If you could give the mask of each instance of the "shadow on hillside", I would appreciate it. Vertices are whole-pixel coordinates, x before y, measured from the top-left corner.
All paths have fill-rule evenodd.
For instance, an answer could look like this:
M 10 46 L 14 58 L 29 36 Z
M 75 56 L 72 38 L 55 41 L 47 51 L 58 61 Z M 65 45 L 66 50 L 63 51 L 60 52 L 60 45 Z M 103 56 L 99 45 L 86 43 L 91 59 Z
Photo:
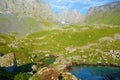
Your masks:
M 5 67 L 0 67 L 0 80 L 16 80 L 20 78 L 23 78 L 27 76 L 32 76 L 30 74 L 27 74 L 27 72 L 31 72 L 32 71 L 32 68 L 31 67 L 32 67 L 32 65 L 34 65 L 35 63 L 28 63 L 28 64 L 25 64 L 17 67 L 17 70 L 13 71 L 13 72 L 7 72 L 7 71 L 5 71 Z M 14 79 L 16 77 L 17 79 Z M 9 68 L 9 67 L 8 67 Z M 19 75 L 20 74 L 20 75 Z M 17 76 L 17 77 L 16 76 Z

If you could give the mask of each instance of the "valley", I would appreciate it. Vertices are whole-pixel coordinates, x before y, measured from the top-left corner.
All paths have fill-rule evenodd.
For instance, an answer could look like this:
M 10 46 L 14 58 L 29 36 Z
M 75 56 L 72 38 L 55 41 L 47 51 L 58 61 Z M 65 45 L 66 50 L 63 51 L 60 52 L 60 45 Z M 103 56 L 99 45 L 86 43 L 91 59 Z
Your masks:
M 111 67 L 115 70 L 119 71 L 120 66 L 120 15 L 119 17 L 120 11 L 120 2 L 115 2 L 100 6 L 94 7 L 89 9 L 88 14 L 84 15 L 81 14 L 75 9 L 70 12 L 65 9 L 60 12 L 60 14 L 56 15 L 53 13 L 48 3 L 43 3 L 38 0 L 32 2 L 28 2 L 28 0 L 22 1 L 24 0 L 2 0 L 0 3 L 0 80 L 58 80 L 58 77 L 61 73 L 65 80 L 85 80 L 82 78 L 76 77 L 76 74 L 70 73 L 70 68 L 72 67 L 74 71 L 74 66 L 80 66 L 89 65 L 101 67 L 110 67 L 107 72 L 111 72 L 112 68 Z M 119 80 L 119 78 L 115 76 L 112 77 L 115 80 Z M 120 76 L 119 72 L 113 74 Z M 110 76 L 110 79 L 105 78 L 105 80 L 111 80 Z M 95 67 L 94 69 L 100 69 Z M 107 76 L 109 76 L 114 73 L 112 73 Z M 101 78 L 96 80 L 102 80 Z M 89 74 L 89 69 L 88 72 Z

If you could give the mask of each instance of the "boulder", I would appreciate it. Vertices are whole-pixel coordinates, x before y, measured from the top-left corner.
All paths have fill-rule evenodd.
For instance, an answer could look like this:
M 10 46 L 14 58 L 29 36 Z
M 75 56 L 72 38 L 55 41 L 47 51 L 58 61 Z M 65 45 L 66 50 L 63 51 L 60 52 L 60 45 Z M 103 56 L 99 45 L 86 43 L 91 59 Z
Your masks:
M 36 71 L 38 68 L 38 66 L 37 65 L 33 65 L 32 68 L 32 70 Z
M 14 54 L 12 53 L 10 53 L 5 55 L 1 57 L 0 58 L 0 67 L 3 67 L 5 71 L 10 72 L 12 72 L 17 69 L 17 62 Z
M 61 71 L 57 71 L 52 68 L 45 67 L 41 69 L 37 72 L 37 73 L 32 76 L 34 77 L 32 77 L 28 80 L 33 80 L 37 78 L 39 80 L 58 80 L 58 77 L 60 73 L 62 74 L 64 80 L 79 80 L 77 78 L 68 72 L 63 72 L 61 73 Z

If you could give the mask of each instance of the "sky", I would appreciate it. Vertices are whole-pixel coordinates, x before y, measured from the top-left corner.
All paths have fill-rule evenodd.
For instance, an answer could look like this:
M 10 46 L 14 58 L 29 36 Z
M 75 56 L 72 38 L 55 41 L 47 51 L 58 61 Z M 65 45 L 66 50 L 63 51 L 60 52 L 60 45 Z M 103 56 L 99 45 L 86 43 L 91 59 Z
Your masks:
M 73 11 L 71 10 L 76 9 L 82 14 L 86 14 L 91 6 L 92 7 L 103 5 L 111 2 L 120 1 L 120 0 L 40 0 L 45 3 L 48 2 L 50 4 L 51 8 L 53 11 L 54 12 L 57 14 L 60 12 L 62 11 L 60 10 L 67 9 L 69 11 Z

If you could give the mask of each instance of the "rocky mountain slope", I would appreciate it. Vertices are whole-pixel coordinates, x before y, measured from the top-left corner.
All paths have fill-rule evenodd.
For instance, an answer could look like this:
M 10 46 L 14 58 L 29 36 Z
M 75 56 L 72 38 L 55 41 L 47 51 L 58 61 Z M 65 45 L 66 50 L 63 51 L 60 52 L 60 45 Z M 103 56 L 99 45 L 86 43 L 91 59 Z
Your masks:
M 28 0 L 2 0 L 0 3 L 0 9 L 1 13 L 8 13 L 17 14 L 19 17 L 28 16 L 34 17 L 36 19 L 46 20 L 47 19 L 52 19 L 53 21 L 53 18 L 56 19 L 54 18 L 55 16 L 51 10 L 49 4 L 47 3 L 42 3 L 41 1 L 37 0 L 30 0 L 32 1 Z
M 53 22 L 55 25 L 56 21 L 56 16 L 55 16 L 50 8 L 49 4 L 47 3 L 42 3 L 41 1 L 37 0 L 31 0 L 33 1 L 27 0 L 3 0 L 1 1 L 0 2 L 0 25 L 1 23 L 0 28 L 0 32 L 2 33 L 10 31 L 14 31 L 22 33 L 27 33 L 32 32 L 38 30 L 39 30 L 44 27 L 47 26 L 51 26 Z
M 65 23 L 70 24 L 80 24 L 84 22 L 84 16 L 75 9 L 70 12 L 65 9 L 64 9 L 59 13 L 58 17 L 59 15 L 59 21 L 62 22 L 64 21 Z
M 119 17 L 120 11 L 120 2 L 115 2 L 105 5 L 94 7 L 90 8 L 87 15 L 86 16 L 85 23 L 92 24 L 109 24 L 120 25 L 120 15 Z
M 76 10 L 75 9 L 70 12 L 65 9 L 64 9 L 60 12 L 58 16 L 59 16 L 59 22 L 63 23 L 63 24 L 67 23 L 65 24 L 83 24 L 81 23 L 88 24 L 109 24 L 116 25 L 120 25 L 120 15 L 119 17 L 120 11 L 120 2 L 113 2 L 111 3 L 99 6 L 93 7 L 91 7 L 86 15 L 83 15 L 81 14 Z

